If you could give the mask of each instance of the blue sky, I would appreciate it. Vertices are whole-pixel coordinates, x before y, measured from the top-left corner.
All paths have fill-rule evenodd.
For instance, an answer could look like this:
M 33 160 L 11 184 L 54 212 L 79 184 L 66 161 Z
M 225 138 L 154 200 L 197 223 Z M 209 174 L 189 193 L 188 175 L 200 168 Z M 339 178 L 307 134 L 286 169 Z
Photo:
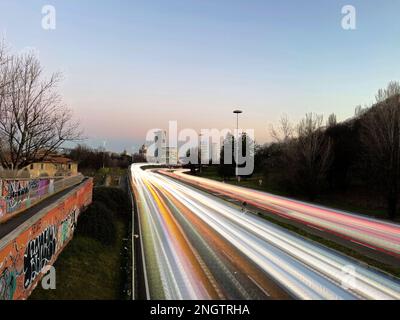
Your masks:
M 295 122 L 307 112 L 316 112 L 326 116 L 333 112 L 342 120 L 352 116 L 356 105 L 371 102 L 376 91 L 392 80 L 400 80 L 400 18 L 400 0 L 337 1 L 333 0 L 251 1 L 194 0 L 134 1 L 76 0 L 44 1 L 0 0 L 0 30 L 16 52 L 29 47 L 37 50 L 47 71 L 63 71 L 65 79 L 60 88 L 65 100 L 80 120 L 90 143 L 96 146 L 106 139 L 108 148 L 116 150 L 128 149 L 142 142 L 148 129 L 167 126 L 169 120 L 177 120 L 181 128 L 222 128 L 234 126 L 232 109 L 240 106 L 244 111 L 241 122 L 242 127 L 255 129 L 258 142 L 269 141 L 269 124 L 275 123 L 284 112 Z M 341 7 L 347 4 L 353 5 L 357 11 L 357 30 L 346 31 L 341 28 Z M 47 32 L 41 28 L 41 7 L 48 4 L 54 5 L 57 15 L 57 29 Z

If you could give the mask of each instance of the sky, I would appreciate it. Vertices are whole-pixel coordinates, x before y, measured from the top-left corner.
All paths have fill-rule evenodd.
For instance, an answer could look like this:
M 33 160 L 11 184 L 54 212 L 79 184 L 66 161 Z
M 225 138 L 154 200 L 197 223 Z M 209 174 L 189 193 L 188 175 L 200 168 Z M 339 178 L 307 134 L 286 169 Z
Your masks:
M 270 124 L 276 124 L 282 114 L 286 114 L 294 123 L 309 112 L 327 115 L 335 113 L 340 121 L 353 116 L 356 105 L 371 103 L 377 90 L 392 80 L 400 81 L 400 18 L 400 0 L 345 0 L 282 0 L 278 1 L 240 0 L 148 0 L 144 1 L 120 0 L 28 0 L 0 0 L 0 31 L 16 53 L 34 47 L 47 73 L 62 71 L 64 78 L 59 89 L 66 103 L 74 112 L 74 117 L 80 121 L 89 145 L 96 147 L 106 142 L 106 148 L 113 151 L 132 150 L 144 142 L 147 131 L 153 128 L 167 128 L 169 120 L 177 120 L 180 129 L 230 128 L 236 126 L 232 110 L 239 108 L 244 111 L 240 118 L 240 127 L 255 129 L 256 141 L 262 143 L 270 141 Z M 356 10 L 356 30 L 344 30 L 341 25 L 343 5 L 352 4 Z M 43 5 L 52 5 L 56 10 L 56 30 L 42 29 Z

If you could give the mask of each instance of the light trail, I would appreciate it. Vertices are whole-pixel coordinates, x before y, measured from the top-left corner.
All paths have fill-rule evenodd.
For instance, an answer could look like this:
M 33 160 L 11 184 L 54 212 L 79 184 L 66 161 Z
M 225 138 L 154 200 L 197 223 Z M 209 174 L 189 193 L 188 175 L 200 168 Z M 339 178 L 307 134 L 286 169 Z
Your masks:
M 368 269 L 352 260 L 324 247 L 309 242 L 255 216 L 244 213 L 222 200 L 176 181 L 166 176 L 149 171 L 143 171 L 137 164 L 131 168 L 134 183 L 141 201 L 148 204 L 140 210 L 141 218 L 150 221 L 154 249 L 158 258 L 163 290 L 167 299 L 204 299 L 229 297 L 227 287 L 231 287 L 250 299 L 249 287 L 267 299 L 272 292 L 272 298 L 284 297 L 277 285 L 293 297 L 303 299 L 400 299 L 400 286 L 397 281 Z M 197 250 L 202 242 L 209 244 L 207 249 L 212 259 L 201 250 Z M 218 282 L 219 272 L 223 272 L 227 283 Z M 193 232 L 197 234 L 196 242 L 190 240 Z M 234 263 L 235 260 L 240 261 L 239 265 Z
M 199 177 L 192 176 L 184 173 L 184 169 L 172 173 L 164 171 L 163 174 L 176 178 L 214 193 L 218 193 L 239 201 L 245 201 L 250 204 L 263 210 L 294 220 L 321 230 L 327 231 L 341 237 L 380 251 L 388 253 L 400 259 L 400 225 L 345 212 L 290 199 L 251 189 L 227 184 Z
M 199 262 L 195 257 L 191 248 L 180 229 L 177 225 L 167 207 L 156 191 L 143 176 L 144 172 L 139 169 L 133 176 L 138 192 L 139 196 L 144 204 L 141 211 L 147 212 L 141 218 L 147 220 L 153 239 L 153 248 L 159 266 L 163 266 L 159 270 L 164 294 L 167 299 L 195 299 L 201 296 L 203 299 L 218 298 L 217 293 Z

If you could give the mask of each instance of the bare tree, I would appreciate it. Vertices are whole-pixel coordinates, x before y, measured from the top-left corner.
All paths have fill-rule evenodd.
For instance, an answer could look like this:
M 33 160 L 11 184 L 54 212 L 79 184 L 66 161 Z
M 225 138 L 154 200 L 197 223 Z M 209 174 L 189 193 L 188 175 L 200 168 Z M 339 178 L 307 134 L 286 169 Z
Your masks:
M 312 200 L 315 198 L 324 180 L 331 158 L 331 145 L 329 139 L 323 129 L 323 116 L 309 113 L 302 119 L 297 127 L 297 137 L 295 147 L 295 160 L 294 164 L 298 166 L 297 174 L 298 184 L 303 186 L 304 190 Z
M 327 127 L 333 127 L 337 125 L 337 118 L 335 114 L 333 113 L 329 115 L 327 122 Z
M 33 52 L 10 56 L 0 68 L 0 79 L 7 79 L 0 91 L 0 162 L 4 168 L 19 169 L 33 162 L 42 160 L 55 151 L 65 142 L 79 139 L 81 135 L 78 124 L 73 122 L 71 111 L 63 105 L 60 97 L 56 91 L 57 84 L 60 80 L 60 74 L 56 73 L 52 75 L 47 79 L 43 79 L 43 69 L 39 61 Z
M 325 177 L 331 160 L 331 147 L 329 138 L 325 133 L 323 126 L 323 117 L 319 115 L 307 114 L 295 128 L 284 115 L 281 119 L 279 125 L 275 130 L 272 126 L 271 133 L 272 137 L 276 140 L 280 160 L 279 165 L 284 184 L 292 191 L 297 190 L 306 193 L 311 200 L 314 200 L 323 183 Z M 335 117 L 331 115 L 330 120 L 333 124 Z
M 4 41 L 2 40 L 0 40 L 0 93 L 4 91 L 3 90 L 8 83 L 8 73 L 6 72 L 1 72 L 6 69 L 4 68 L 8 61 L 9 61 L 9 57 L 7 54 L 7 49 Z M 0 99 L 2 98 L 0 95 Z
M 279 122 L 278 127 L 276 128 L 272 126 L 270 132 L 271 132 L 271 136 L 277 141 L 275 142 L 282 143 L 287 142 L 291 139 L 293 138 L 294 130 L 293 126 L 290 122 L 287 116 L 288 115 L 282 115 Z
M 376 101 L 377 103 L 384 102 L 385 100 L 398 94 L 400 94 L 400 83 L 395 81 L 390 81 L 385 89 L 379 89 L 376 95 L 375 94 Z
M 395 82 L 391 82 L 386 89 L 381 89 L 376 96 L 377 104 L 371 108 L 362 120 L 362 129 L 361 140 L 366 151 L 366 159 L 370 166 L 370 175 L 373 175 L 375 184 L 379 185 L 386 199 L 389 217 L 394 219 L 396 215 L 398 206 L 400 186 L 400 85 Z

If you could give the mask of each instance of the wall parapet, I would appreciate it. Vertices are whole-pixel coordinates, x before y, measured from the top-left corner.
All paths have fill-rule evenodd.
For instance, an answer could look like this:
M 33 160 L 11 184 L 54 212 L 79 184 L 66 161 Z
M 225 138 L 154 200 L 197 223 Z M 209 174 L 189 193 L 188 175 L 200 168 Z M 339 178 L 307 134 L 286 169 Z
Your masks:
M 50 196 L 66 189 L 81 182 L 85 178 L 80 174 L 78 175 L 62 179 L 48 178 L 27 179 L 23 178 L 0 179 L 0 223 L 4 222 Z
M 43 209 L 20 225 L 6 236 L 0 239 L 0 300 L 16 300 L 27 299 L 43 276 L 43 271 L 46 266 L 53 265 L 59 255 L 67 244 L 72 238 L 76 227 L 80 213 L 92 202 L 93 184 L 93 179 L 87 179 L 72 190 L 49 206 Z

